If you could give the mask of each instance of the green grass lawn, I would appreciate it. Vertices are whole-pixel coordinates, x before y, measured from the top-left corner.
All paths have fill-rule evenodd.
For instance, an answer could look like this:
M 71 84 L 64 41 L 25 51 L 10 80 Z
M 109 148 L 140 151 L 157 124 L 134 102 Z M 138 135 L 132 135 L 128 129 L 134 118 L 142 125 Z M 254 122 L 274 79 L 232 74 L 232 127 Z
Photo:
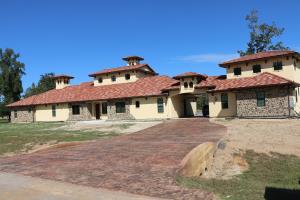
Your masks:
M 198 178 L 193 178 L 177 177 L 177 182 L 181 185 L 191 188 L 202 188 L 213 192 L 222 199 L 235 200 L 264 200 L 265 187 L 271 187 L 289 189 L 300 189 L 300 186 L 298 182 L 300 177 L 300 158 L 295 156 L 287 155 L 273 154 L 269 156 L 265 154 L 260 154 L 249 151 L 244 155 L 249 165 L 249 170 L 240 175 L 236 176 L 232 179 L 228 180 L 224 180 L 210 179 L 210 180 Z
M 119 135 L 121 133 L 114 132 L 91 130 L 79 130 L 73 131 L 61 129 L 55 130 L 51 130 L 64 125 L 67 123 L 59 122 L 54 123 L 36 123 L 20 124 L 4 123 L 0 123 L 0 155 L 7 153 L 16 153 L 30 150 L 36 145 L 41 145 L 51 141 L 55 143 L 62 142 L 81 141 L 97 139 L 101 138 L 105 138 Z M 128 128 L 133 124 L 128 124 L 122 125 L 113 125 L 118 126 L 122 129 Z

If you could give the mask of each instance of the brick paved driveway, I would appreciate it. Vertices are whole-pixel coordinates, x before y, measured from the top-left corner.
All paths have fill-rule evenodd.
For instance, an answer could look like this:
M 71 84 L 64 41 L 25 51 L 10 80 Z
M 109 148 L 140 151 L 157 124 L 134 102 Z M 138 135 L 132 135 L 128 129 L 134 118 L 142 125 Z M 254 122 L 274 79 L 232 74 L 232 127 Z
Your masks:
M 212 194 L 206 191 L 185 189 L 176 185 L 175 178 L 178 165 L 184 156 L 192 149 L 201 143 L 209 141 L 217 141 L 226 133 L 226 128 L 220 125 L 211 123 L 206 119 L 192 119 L 170 120 L 150 128 L 131 134 L 93 142 L 84 143 L 79 145 L 45 150 L 30 154 L 0 159 L 0 170 L 7 172 L 16 173 L 84 185 L 124 191 L 128 192 L 156 197 L 178 199 L 212 199 Z

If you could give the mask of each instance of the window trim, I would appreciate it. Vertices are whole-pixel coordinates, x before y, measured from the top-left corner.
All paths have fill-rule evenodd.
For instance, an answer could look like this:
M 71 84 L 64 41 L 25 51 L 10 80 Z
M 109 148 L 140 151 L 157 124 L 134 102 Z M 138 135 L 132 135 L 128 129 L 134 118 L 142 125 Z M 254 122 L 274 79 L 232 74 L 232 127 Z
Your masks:
M 162 97 L 158 97 L 160 98 L 157 98 L 157 112 L 160 113 L 164 113 L 164 102 Z
M 136 101 L 135 103 L 135 107 L 138 108 L 140 108 L 140 101 Z
M 279 71 L 283 70 L 283 65 L 282 61 L 277 61 L 273 62 L 273 70 L 275 71 Z M 280 62 L 281 65 L 280 66 L 278 65 Z
M 102 102 L 101 105 L 101 114 L 103 115 L 107 115 L 107 109 L 108 105 L 107 107 L 107 102 Z M 106 105 L 106 106 L 105 107 L 105 105 Z M 104 110 L 104 108 L 105 108 L 105 109 Z
M 221 108 L 224 109 L 228 109 L 229 107 L 228 93 L 221 93 Z
M 52 117 L 56 117 L 56 105 L 52 105 Z
M 242 72 L 241 67 L 235 67 L 234 69 L 233 67 L 233 72 L 234 76 L 241 76 Z M 236 74 L 236 70 L 239 70 L 239 74 Z
M 80 107 L 82 106 L 78 105 L 72 105 L 72 115 L 80 115 Z M 79 108 L 78 109 L 78 113 L 77 112 L 73 112 L 76 111 L 77 111 L 77 110 L 75 110 L 75 108 Z
M 252 69 L 253 73 L 258 74 L 256 73 L 261 73 L 261 65 L 260 64 L 256 64 L 252 66 Z M 257 71 L 255 70 L 260 69 Z M 256 68 L 257 67 L 259 68 Z
M 126 113 L 126 103 L 121 101 L 120 102 L 116 102 L 115 105 L 116 109 L 116 113 L 120 114 L 121 113 Z M 121 107 L 118 106 L 122 105 L 121 106 Z
M 257 107 L 265 107 L 266 105 L 266 98 L 265 91 L 257 91 L 256 94 L 257 103 Z M 259 97 L 259 94 L 263 94 L 263 97 Z M 261 101 L 263 101 L 263 104 L 260 104 Z

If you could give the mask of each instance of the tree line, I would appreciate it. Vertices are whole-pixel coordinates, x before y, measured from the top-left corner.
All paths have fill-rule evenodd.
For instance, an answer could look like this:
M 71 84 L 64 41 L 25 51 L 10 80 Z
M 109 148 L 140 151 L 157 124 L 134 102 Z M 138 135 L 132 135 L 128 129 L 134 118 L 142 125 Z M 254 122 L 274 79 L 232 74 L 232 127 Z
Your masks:
M 41 75 L 40 79 L 37 84 L 34 83 L 23 92 L 22 78 L 25 74 L 25 64 L 20 61 L 19 62 L 20 54 L 15 52 L 13 49 L 8 48 L 4 50 L 0 48 L 0 117 L 10 116 L 10 111 L 5 107 L 6 105 L 19 100 L 22 98 L 42 93 L 55 88 L 55 83 L 53 79 L 54 73 L 46 73 Z M 274 22 L 271 24 L 263 23 L 259 23 L 258 12 L 256 11 L 251 11 L 251 13 L 245 18 L 248 23 L 249 33 L 249 42 L 247 43 L 247 47 L 245 51 L 239 50 L 238 53 L 242 56 L 253 54 L 269 50 L 285 50 L 290 48 L 284 46 L 282 42 L 274 42 L 274 39 L 283 34 L 284 28 L 277 27 L 277 26 Z
M 20 54 L 16 53 L 13 49 L 8 48 L 4 50 L 0 48 L 0 117 L 10 117 L 10 110 L 6 106 L 6 105 L 17 101 L 24 97 L 25 98 L 34 95 L 42 93 L 55 88 L 55 83 L 53 79 L 54 73 L 46 73 L 41 75 L 40 79 L 37 84 L 33 83 L 31 86 L 26 89 L 25 93 L 23 93 L 22 77 L 25 75 L 25 64 L 20 61 L 19 62 Z

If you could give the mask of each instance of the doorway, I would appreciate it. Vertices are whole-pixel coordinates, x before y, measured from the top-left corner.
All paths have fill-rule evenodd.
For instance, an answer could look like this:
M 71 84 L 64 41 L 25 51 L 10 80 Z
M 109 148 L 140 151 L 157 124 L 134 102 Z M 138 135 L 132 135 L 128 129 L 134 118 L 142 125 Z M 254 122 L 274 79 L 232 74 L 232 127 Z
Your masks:
M 97 120 L 100 119 L 100 104 L 95 104 L 95 116 Z

